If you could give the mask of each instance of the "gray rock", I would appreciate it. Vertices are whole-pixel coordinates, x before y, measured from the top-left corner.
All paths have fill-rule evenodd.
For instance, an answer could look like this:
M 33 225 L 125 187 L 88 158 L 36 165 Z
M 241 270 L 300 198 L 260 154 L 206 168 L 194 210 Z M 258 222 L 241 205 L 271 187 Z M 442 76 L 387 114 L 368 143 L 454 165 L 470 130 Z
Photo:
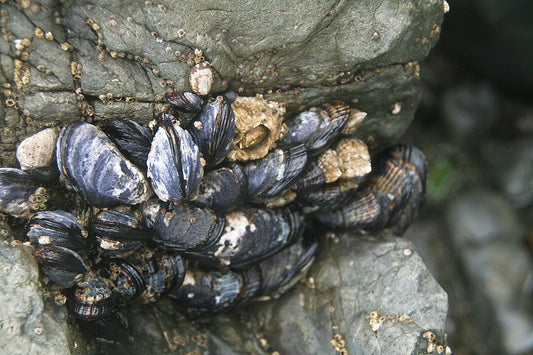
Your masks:
M 230 88 L 245 95 L 264 94 L 269 98 L 288 102 L 290 113 L 333 99 L 343 99 L 369 114 L 358 135 L 372 146 L 387 144 L 399 137 L 407 128 L 420 101 L 417 61 L 425 57 L 438 40 L 443 14 L 443 2 L 438 0 L 415 3 L 404 1 L 382 1 L 379 6 L 372 2 L 305 2 L 305 12 L 300 3 L 282 1 L 222 4 L 218 2 L 172 1 L 164 5 L 150 2 L 111 4 L 107 1 L 55 3 L 47 1 L 35 1 L 27 6 L 3 5 L 3 20 L 6 24 L 5 34 L 0 40 L 1 56 L 1 83 L 5 85 L 4 95 L 12 100 L 31 121 L 21 122 L 11 144 L 6 135 L 6 145 L 1 146 L 2 157 L 9 164 L 14 161 L 10 155 L 15 143 L 25 136 L 26 125 L 35 122 L 41 126 L 59 119 L 75 120 L 85 116 L 105 117 L 110 111 L 97 109 L 103 100 L 128 101 L 127 106 L 148 105 L 163 101 L 163 94 L 169 90 L 188 90 L 188 73 L 195 60 L 194 49 L 200 49 L 216 70 L 215 92 Z M 124 108 L 133 120 L 146 121 L 146 109 Z
M 308 276 L 314 280 L 314 288 L 300 285 L 288 295 L 276 300 L 272 306 L 266 306 L 259 311 L 259 317 L 265 317 L 265 335 L 275 349 L 282 353 L 297 354 L 319 353 L 324 354 L 336 354 L 335 345 L 351 354 L 415 354 L 427 349 L 428 343 L 422 336 L 428 330 L 436 335 L 435 343 L 445 347 L 444 332 L 448 304 L 446 294 L 433 278 L 420 257 L 413 249 L 413 244 L 404 239 L 388 237 L 382 239 L 371 236 L 365 237 L 342 234 L 331 238 L 318 257 Z
M 459 253 L 468 282 L 470 300 L 483 312 L 473 312 L 477 322 L 487 336 L 500 336 L 504 351 L 510 354 L 526 353 L 533 349 L 533 316 L 530 309 L 530 302 L 533 292 L 531 271 L 533 266 L 530 254 L 523 248 L 522 239 L 524 230 L 510 204 L 500 197 L 483 190 L 475 190 L 458 199 L 448 207 L 448 225 L 455 248 Z M 494 312 L 486 312 L 487 308 Z
M 533 144 L 530 139 L 526 138 L 522 140 L 516 140 L 512 142 L 492 141 L 484 145 L 482 151 L 485 162 L 487 166 L 485 172 L 500 188 L 515 207 L 520 208 L 533 204 Z
M 522 238 L 523 229 L 518 222 L 516 214 L 512 211 L 508 202 L 502 198 L 494 194 L 481 189 L 474 189 L 453 201 L 447 209 L 446 219 L 451 232 L 452 239 L 458 248 L 469 246 L 483 245 L 490 241 L 505 240 L 516 243 Z
M 67 317 L 66 307 L 60 307 L 43 300 L 43 293 L 38 281 L 38 269 L 31 248 L 23 246 L 10 246 L 4 241 L 0 241 L 0 250 L 0 305 L 0 347 L 5 354 L 26 354 L 30 353 L 43 354 L 64 354 L 68 353 L 77 354 L 84 353 L 85 349 L 84 341 L 66 321 Z
M 498 107 L 496 100 L 496 96 L 492 88 L 487 84 L 479 84 L 476 86 L 466 86 L 454 87 L 446 92 L 442 102 L 442 115 L 450 138 L 458 143 L 471 147 L 475 147 L 488 132 L 497 119 Z

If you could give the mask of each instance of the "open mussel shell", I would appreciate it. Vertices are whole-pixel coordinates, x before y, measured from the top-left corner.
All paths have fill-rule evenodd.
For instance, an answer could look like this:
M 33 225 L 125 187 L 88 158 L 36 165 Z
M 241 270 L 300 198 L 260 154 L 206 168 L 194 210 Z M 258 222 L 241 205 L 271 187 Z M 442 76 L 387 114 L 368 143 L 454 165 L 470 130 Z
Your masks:
M 89 242 L 88 233 L 81 225 L 77 218 L 68 212 L 62 211 L 43 211 L 35 214 L 30 220 L 28 224 L 28 229 L 27 236 L 30 241 L 37 245 L 45 246 L 49 245 L 66 247 L 74 251 L 79 252 L 87 248 Z
M 198 311 L 220 311 L 235 307 L 244 304 L 253 299 L 260 287 L 261 279 L 259 271 L 255 266 L 249 269 L 235 271 L 227 269 L 206 269 L 198 268 L 190 269 L 186 272 L 184 280 L 181 286 L 173 288 L 170 292 L 169 297 L 175 299 L 179 305 L 191 309 Z
M 140 296 L 146 288 L 146 283 L 140 270 L 133 264 L 123 259 L 117 258 L 104 258 L 97 266 L 98 274 L 107 279 L 111 280 L 113 283 L 121 301 L 126 302 Z
M 276 209 L 263 209 L 248 207 L 244 207 L 231 212 L 225 215 L 226 225 L 224 231 L 216 243 L 200 252 L 187 254 L 196 259 L 201 263 L 206 265 L 217 266 L 223 265 L 238 268 L 246 267 L 270 256 L 292 243 L 302 235 L 304 224 L 304 217 L 293 204 L 285 207 Z
M 199 193 L 197 202 L 218 211 L 227 211 L 237 206 L 246 199 L 248 192 L 248 182 L 247 177 L 240 165 L 236 163 L 230 163 L 229 165 L 218 169 L 212 170 L 206 173 L 199 187 Z
M 91 321 L 100 319 L 110 315 L 116 306 L 116 294 L 113 283 L 109 280 L 98 276 L 93 272 L 89 272 L 84 277 L 75 287 L 70 290 L 67 305 L 71 312 L 77 317 L 84 320 Z
M 146 165 L 147 157 L 151 147 L 152 136 L 150 132 L 136 122 L 131 120 L 112 120 L 103 120 L 98 122 L 98 125 L 102 130 L 113 142 L 126 157 L 138 167 L 144 170 L 146 169 Z
M 178 254 L 167 253 L 161 250 L 151 251 L 147 249 L 141 249 L 141 251 L 134 254 L 128 260 L 139 269 L 141 272 L 146 284 L 146 288 L 140 297 L 141 301 L 145 303 L 155 302 L 164 294 L 174 287 L 179 287 L 182 283 L 185 276 L 185 263 L 182 257 Z
M 310 155 L 316 155 L 329 146 L 332 142 L 339 134 L 350 115 L 350 106 L 340 100 L 335 100 L 308 111 L 303 112 L 287 122 L 288 130 L 288 134 L 280 141 L 280 146 L 284 147 L 293 146 L 300 144 L 304 144 Z
M 0 212 L 12 215 L 16 217 L 28 217 L 32 211 L 43 209 L 47 199 L 47 194 L 45 189 L 38 184 L 32 176 L 23 170 L 12 168 L 0 168 Z
M 147 224 L 153 232 L 153 241 L 165 249 L 181 251 L 195 251 L 202 250 L 216 243 L 220 237 L 225 226 L 225 221 L 223 217 L 207 207 L 198 207 L 184 204 L 180 205 L 170 206 L 156 202 L 151 202 L 145 206 L 144 211 Z
M 218 164 L 223 161 L 230 150 L 231 149 L 236 130 L 234 113 L 228 101 L 222 96 L 217 96 L 214 100 L 210 100 L 190 125 L 189 130 L 207 163 L 207 166 L 213 166 Z
M 305 166 L 307 161 L 307 154 L 305 148 L 301 145 L 285 149 L 276 149 L 260 160 L 250 162 L 245 165 L 244 169 L 248 178 L 248 185 L 249 195 L 253 201 L 258 202 L 268 201 L 275 198 L 301 173 Z
M 147 174 L 151 180 L 153 189 L 161 201 L 171 201 L 177 203 L 186 200 L 192 200 L 196 198 L 199 185 L 202 179 L 203 173 L 203 167 L 200 158 L 200 153 L 198 147 L 189 132 L 180 127 L 179 125 L 171 115 L 165 114 L 158 119 L 159 126 L 152 141 L 151 149 L 148 156 L 147 165 L 148 169 Z
M 73 286 L 80 277 L 88 271 L 88 269 L 80 255 L 71 249 L 59 246 L 41 246 L 36 248 L 34 254 L 42 272 L 53 282 L 60 286 L 65 288 Z
M 56 153 L 57 162 L 60 173 L 65 182 L 82 195 L 84 199 L 96 206 L 103 207 L 110 207 L 122 204 L 135 205 L 148 199 L 151 193 L 148 182 L 141 171 L 129 161 L 125 157 L 104 133 L 95 126 L 84 122 L 74 122 L 63 128 L 58 139 Z

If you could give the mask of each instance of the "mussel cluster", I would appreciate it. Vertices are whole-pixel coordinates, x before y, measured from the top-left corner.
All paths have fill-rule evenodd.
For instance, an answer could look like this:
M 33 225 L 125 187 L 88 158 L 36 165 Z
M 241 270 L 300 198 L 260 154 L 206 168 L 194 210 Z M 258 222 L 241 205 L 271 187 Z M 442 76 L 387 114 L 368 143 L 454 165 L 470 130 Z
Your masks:
M 371 170 L 369 152 L 363 142 L 346 136 L 352 111 L 344 102 L 334 101 L 302 113 L 284 123 L 284 134 L 261 158 L 245 161 L 229 160 L 228 156 L 238 138 L 242 149 L 251 149 L 265 140 L 266 129 L 260 127 L 251 132 L 237 131 L 232 104 L 235 95 L 227 94 L 202 98 L 191 92 L 166 94 L 172 110 L 160 114 L 148 128 L 129 120 L 103 120 L 95 123 L 73 122 L 62 128 L 56 138 L 55 159 L 62 183 L 47 183 L 74 190 L 79 198 L 77 211 L 46 211 L 49 186 L 36 171 L 0 168 L 0 212 L 27 219 L 27 237 L 32 244 L 42 273 L 66 295 L 69 309 L 79 318 L 93 320 L 108 316 L 120 305 L 131 302 L 153 302 L 166 293 L 186 308 L 215 311 L 245 304 L 254 299 L 276 295 L 293 285 L 312 262 L 318 245 L 316 234 L 309 226 L 323 225 L 329 228 L 349 228 L 353 230 L 376 230 L 390 226 L 396 235 L 404 232 L 424 198 L 426 163 L 423 154 L 415 147 L 404 145 L 395 146 L 374 157 Z

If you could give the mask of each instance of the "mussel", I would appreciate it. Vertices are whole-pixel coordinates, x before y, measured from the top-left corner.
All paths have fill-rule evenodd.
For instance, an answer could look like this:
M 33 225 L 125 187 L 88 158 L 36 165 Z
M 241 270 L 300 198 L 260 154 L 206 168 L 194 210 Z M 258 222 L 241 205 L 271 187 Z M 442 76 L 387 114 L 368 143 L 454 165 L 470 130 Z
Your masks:
M 208 208 L 192 206 L 184 204 L 172 206 L 166 204 L 162 204 L 157 201 L 152 201 L 144 207 L 144 212 L 146 223 L 153 231 L 153 241 L 157 244 L 168 250 L 181 251 L 197 251 L 202 250 L 216 243 L 219 239 L 225 227 L 225 220 L 223 216 Z
M 84 199 L 96 206 L 103 207 L 110 207 L 122 204 L 133 205 L 140 203 L 148 199 L 151 193 L 148 182 L 141 171 L 127 159 L 103 132 L 92 124 L 81 122 L 74 122 L 63 128 L 57 142 L 56 153 L 57 163 L 61 176 L 66 183 L 82 195 Z
M 125 156 L 138 167 L 145 171 L 146 167 L 146 163 L 148 154 L 150 150 L 152 137 L 151 133 L 145 128 L 140 125 L 136 122 L 131 120 L 113 120 L 110 119 L 106 120 L 98 121 L 99 126 L 116 145 Z
M 42 272 L 53 282 L 61 287 L 67 288 L 73 286 L 79 279 L 83 275 L 88 271 L 88 269 L 80 255 L 74 251 L 68 248 L 59 246 L 50 245 L 48 246 L 40 246 L 36 248 L 34 254 Z
M 221 95 L 212 100 L 208 101 L 196 118 L 191 123 L 189 130 L 208 166 L 214 166 L 222 162 L 231 149 L 236 130 L 234 114 L 229 102 Z
M 304 144 L 310 155 L 316 155 L 328 147 L 339 134 L 350 115 L 350 108 L 346 103 L 336 100 L 313 109 L 301 113 L 292 119 L 288 121 L 288 134 L 281 140 L 280 145 L 284 147 Z
M 46 189 L 40 186 L 30 174 L 22 170 L 13 168 L 0 168 L 0 212 L 10 214 L 16 217 L 28 217 L 32 211 L 36 211 L 44 209 L 48 196 Z
M 206 173 L 199 187 L 199 193 L 197 202 L 218 211 L 227 211 L 235 207 L 244 201 L 248 195 L 248 179 L 241 166 L 237 163 L 230 163 L 229 165 L 210 171 Z
M 377 165 L 359 189 L 343 200 L 339 207 L 327 210 L 317 214 L 318 219 L 327 226 L 337 228 L 346 228 L 376 230 L 385 227 L 392 227 L 392 232 L 397 235 L 403 234 L 420 206 L 424 202 L 427 165 L 423 153 L 415 147 L 406 145 L 398 145 L 387 150 L 376 159 Z
M 276 149 L 260 160 L 250 162 L 244 167 L 248 180 L 248 193 L 252 201 L 262 202 L 271 200 L 275 198 L 301 173 L 305 166 L 307 161 L 307 154 L 305 149 L 301 144 L 287 149 Z
M 235 270 L 227 269 L 190 268 L 186 273 L 182 286 L 173 288 L 169 293 L 170 297 L 176 299 L 179 305 L 199 311 L 220 311 L 244 305 L 255 299 L 275 297 L 291 288 L 299 280 L 303 273 L 311 264 L 318 246 L 317 238 L 306 239 L 300 238 L 295 244 L 248 268 Z
M 92 271 L 87 273 L 81 281 L 75 287 L 70 290 L 67 306 L 75 316 L 83 320 L 92 321 L 100 319 L 109 316 L 116 306 L 116 299 L 117 295 L 114 289 L 113 283 L 109 280 L 98 276 Z
M 225 215 L 226 225 L 224 231 L 215 243 L 199 252 L 187 254 L 199 260 L 203 264 L 215 266 L 223 265 L 238 268 L 246 267 L 270 256 L 291 244 L 302 235 L 304 226 L 304 217 L 295 205 L 289 205 L 278 209 L 244 207 L 235 210 Z
M 161 201 L 171 201 L 177 203 L 187 200 L 193 200 L 197 197 L 198 187 L 202 179 L 203 173 L 203 166 L 200 157 L 200 151 L 189 132 L 180 127 L 176 119 L 167 113 L 159 116 L 158 122 L 159 126 L 152 141 L 151 149 L 148 155 L 147 165 L 148 169 L 147 175 L 151 180 L 153 189 Z
M 77 218 L 71 214 L 64 211 L 42 211 L 34 215 L 29 222 L 27 236 L 30 241 L 37 245 L 44 246 L 49 245 L 65 247 L 77 252 L 79 252 L 87 248 L 89 243 L 88 233 L 82 226 Z
M 123 259 L 117 258 L 105 258 L 97 266 L 98 274 L 103 277 L 112 281 L 118 294 L 119 301 L 127 302 L 141 295 L 146 290 L 146 283 L 140 270 L 133 264 Z

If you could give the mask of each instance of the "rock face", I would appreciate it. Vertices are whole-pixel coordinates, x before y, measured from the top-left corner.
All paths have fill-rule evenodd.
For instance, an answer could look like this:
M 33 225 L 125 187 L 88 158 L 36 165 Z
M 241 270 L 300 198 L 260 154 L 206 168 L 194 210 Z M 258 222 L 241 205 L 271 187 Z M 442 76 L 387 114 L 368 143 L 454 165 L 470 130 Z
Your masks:
M 70 121 L 90 116 L 97 118 L 132 118 L 145 123 L 162 110 L 162 95 L 172 89 L 180 91 L 189 89 L 188 74 L 196 58 L 195 49 L 202 49 L 204 58 L 211 62 L 216 73 L 214 92 L 229 89 L 248 95 L 263 93 L 269 98 L 289 103 L 289 111 L 320 104 L 331 99 L 345 100 L 370 114 L 357 135 L 372 145 L 387 143 L 401 135 L 410 123 L 420 100 L 417 61 L 425 57 L 438 40 L 443 14 L 443 2 L 439 0 L 425 1 L 342 2 L 330 1 L 283 1 L 232 3 L 186 1 L 110 3 L 106 1 L 78 1 L 63 3 L 51 0 L 11 5 L 3 4 L 1 15 L 5 34 L 0 40 L 0 82 L 3 86 L 1 146 L 3 165 L 15 165 L 12 152 L 18 141 L 50 123 Z
M 0 347 L 4 353 L 9 354 L 45 353 L 49 354 L 84 353 L 84 342 L 75 331 L 73 331 L 67 322 L 66 308 L 56 306 L 43 301 L 42 291 L 38 283 L 38 268 L 33 255 L 32 249 L 28 247 L 12 247 L 2 241 L 0 245 L 0 301 Z
M 266 99 L 286 102 L 288 115 L 333 99 L 343 100 L 369 114 L 355 135 L 373 148 L 389 144 L 402 135 L 409 124 L 420 101 L 418 60 L 423 59 L 438 40 L 444 9 L 442 0 L 419 1 L 396 0 L 351 2 L 321 1 L 220 2 L 216 1 L 133 2 L 36 0 L 5 4 L 0 9 L 3 35 L 0 39 L 0 78 L 2 102 L 0 106 L 0 165 L 16 166 L 15 151 L 18 142 L 43 128 L 81 119 L 129 118 L 145 124 L 166 108 L 163 93 L 189 90 L 188 75 L 195 61 L 208 60 L 215 71 L 214 92 L 231 89 L 242 95 L 263 94 Z M 165 349 L 170 352 L 259 353 L 278 349 L 282 352 L 332 353 L 346 349 L 351 353 L 413 353 L 429 347 L 423 332 L 430 331 L 436 335 L 435 344 L 444 344 L 443 331 L 447 305 L 446 296 L 426 270 L 409 243 L 395 239 L 350 238 L 339 235 L 340 243 L 326 246 L 312 271 L 316 289 L 301 285 L 291 294 L 276 301 L 251 307 L 245 312 L 258 316 L 254 328 L 238 317 L 223 315 L 208 318 L 213 325 L 195 324 L 184 330 L 184 335 L 201 341 L 184 346 L 177 330 L 188 321 L 176 317 L 175 310 L 164 305 L 151 306 L 127 313 L 134 340 L 118 347 L 124 353 L 133 354 Z M 76 351 L 74 344 L 80 344 L 66 326 L 64 308 L 52 308 L 50 314 L 43 312 L 35 265 L 28 249 L 11 248 L 1 245 L 0 250 L 0 270 L 23 270 L 2 275 L 1 297 L 0 320 L 13 319 L 13 326 L 2 322 L 2 329 L 14 329 L 0 340 L 22 352 L 31 349 L 60 353 Z M 255 338 L 255 328 L 260 328 L 266 340 Z M 103 349 L 112 350 L 113 344 L 103 344 Z M 21 286 L 28 298 L 21 299 Z
M 315 288 L 301 285 L 290 294 L 276 301 L 273 306 L 267 307 L 260 314 L 266 318 L 266 337 L 271 340 L 273 347 L 283 353 L 312 353 L 331 354 L 344 349 L 350 354 L 414 354 L 425 351 L 431 345 L 423 334 L 429 331 L 435 334 L 434 344 L 445 347 L 444 333 L 447 311 L 447 295 L 434 279 L 409 241 L 390 237 L 383 239 L 342 234 L 328 239 L 328 246 L 322 246 L 322 254 L 318 258 L 309 275 L 308 280 L 313 279 Z

